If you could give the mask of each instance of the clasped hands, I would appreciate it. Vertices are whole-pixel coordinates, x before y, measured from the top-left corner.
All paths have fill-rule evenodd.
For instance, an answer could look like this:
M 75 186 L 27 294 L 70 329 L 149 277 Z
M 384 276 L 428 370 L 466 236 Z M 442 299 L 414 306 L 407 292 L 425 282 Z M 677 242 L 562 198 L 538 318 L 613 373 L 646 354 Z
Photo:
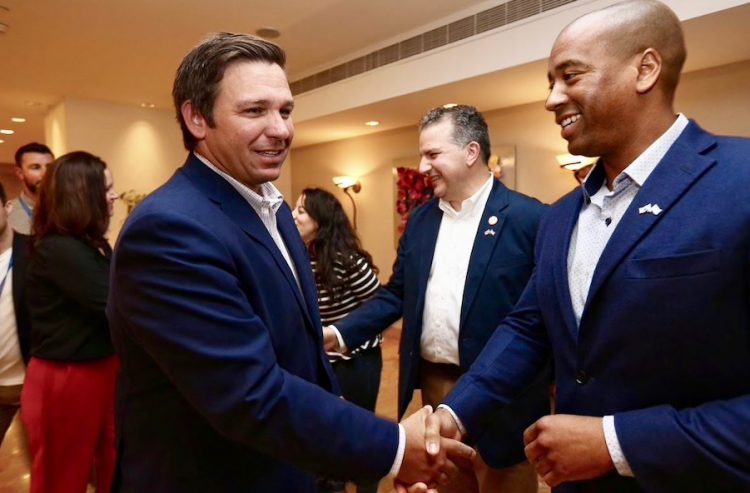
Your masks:
M 403 462 L 394 483 L 397 493 L 436 493 L 436 486 L 444 483 L 458 472 L 460 465 L 465 468 L 474 458 L 476 453 L 473 448 L 461 442 L 461 434 L 452 416 L 442 408 L 433 413 L 431 406 L 425 406 L 419 411 L 410 416 L 401 423 L 406 431 L 406 441 Z
M 569 415 L 550 415 L 539 419 L 524 432 L 525 453 L 528 459 L 546 483 L 553 487 L 565 482 L 591 479 L 606 474 L 614 468 L 602 430 L 601 418 Z M 407 431 L 406 451 L 400 472 L 394 484 L 397 493 L 436 493 L 436 486 L 443 483 L 457 471 L 457 464 L 473 460 L 476 452 L 466 445 L 459 442 L 462 436 L 451 414 L 442 408 L 434 412 L 427 406 L 407 419 L 402 423 Z M 419 450 L 420 436 L 426 449 Z M 424 425 L 424 429 L 419 428 L 420 423 Z

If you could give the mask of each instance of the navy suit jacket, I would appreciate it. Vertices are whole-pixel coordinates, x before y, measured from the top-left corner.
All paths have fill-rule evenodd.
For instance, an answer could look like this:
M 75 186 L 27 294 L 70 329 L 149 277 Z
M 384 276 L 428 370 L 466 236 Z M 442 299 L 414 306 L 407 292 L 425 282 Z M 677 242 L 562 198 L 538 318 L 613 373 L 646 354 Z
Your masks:
M 503 323 L 473 367 L 459 382 L 447 401 L 470 430 L 477 430 L 498 405 L 504 404 L 519 383 L 530 380 L 539 365 L 550 353 L 554 355 L 558 413 L 597 416 L 614 415 L 618 438 L 636 479 L 620 477 L 614 472 L 597 480 L 561 485 L 556 492 L 750 492 L 750 199 L 750 139 L 711 136 L 691 122 L 642 186 L 611 237 L 597 265 L 579 327 L 575 323 L 568 286 L 567 259 L 571 235 L 584 199 L 579 189 L 561 199 L 543 220 L 538 238 L 536 270 L 515 310 Z M 596 190 L 604 180 L 603 169 L 597 166 L 587 185 Z M 660 214 L 639 213 L 639 208 L 652 203 L 663 209 Z
M 398 426 L 338 398 L 338 389 L 323 350 L 315 286 L 307 253 L 285 203 L 276 214 L 279 229 L 296 269 L 298 281 L 254 210 L 230 184 L 192 155 L 170 180 L 135 209 L 124 226 L 113 255 L 108 311 L 114 342 L 123 363 L 118 394 L 118 466 L 114 491 L 205 492 L 315 492 L 314 472 L 361 480 L 376 480 L 388 473 L 398 446 Z
M 476 234 L 467 273 L 460 316 L 459 339 L 459 356 L 461 369 L 465 371 L 471 366 L 499 323 L 511 309 L 523 290 L 533 269 L 533 248 L 539 221 L 547 207 L 538 201 L 508 189 L 495 179 Z M 398 253 L 390 280 L 374 297 L 344 319 L 335 323 L 348 347 L 356 347 L 403 316 L 400 346 L 399 401 L 399 417 L 405 413 L 415 388 L 419 388 L 420 342 L 426 289 L 443 212 L 439 209 L 438 199 L 434 198 L 412 214 L 399 244 Z M 490 431 L 478 441 L 485 462 L 496 467 L 507 466 L 524 460 L 522 433 L 535 419 L 549 412 L 548 379 L 541 376 L 513 406 L 495 415 Z M 499 220 L 494 226 L 488 222 L 492 215 Z M 495 230 L 496 235 L 484 235 L 487 229 Z

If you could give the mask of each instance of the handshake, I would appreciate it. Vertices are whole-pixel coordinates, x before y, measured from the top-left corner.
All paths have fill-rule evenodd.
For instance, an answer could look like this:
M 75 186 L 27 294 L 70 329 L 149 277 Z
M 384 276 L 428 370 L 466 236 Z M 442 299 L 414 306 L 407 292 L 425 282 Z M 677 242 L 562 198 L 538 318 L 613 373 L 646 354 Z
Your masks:
M 436 487 L 446 482 L 458 472 L 460 468 L 470 468 L 476 452 L 473 448 L 461 442 L 462 435 L 451 413 L 442 408 L 434 412 L 431 406 L 426 406 L 402 421 L 406 436 L 404 454 L 400 469 L 394 482 L 397 493 L 437 493 Z

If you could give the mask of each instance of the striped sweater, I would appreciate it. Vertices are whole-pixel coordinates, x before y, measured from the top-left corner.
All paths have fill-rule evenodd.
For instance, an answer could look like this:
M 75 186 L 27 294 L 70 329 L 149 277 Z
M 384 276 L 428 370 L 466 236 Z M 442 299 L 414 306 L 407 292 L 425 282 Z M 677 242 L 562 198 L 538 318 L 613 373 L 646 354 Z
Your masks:
M 316 284 L 318 291 L 318 299 L 322 325 L 328 326 L 343 318 L 372 296 L 379 287 L 380 283 L 375 273 L 364 257 L 357 255 L 356 261 L 347 269 L 341 261 L 337 259 L 334 263 L 334 272 L 346 281 L 339 290 L 337 298 L 333 300 L 328 290 L 318 282 L 317 269 L 317 264 L 315 260 L 311 261 L 313 271 L 316 275 Z M 379 335 L 355 349 L 347 356 L 329 353 L 329 358 L 332 363 L 343 359 L 347 359 L 359 352 L 380 345 L 382 341 L 382 334 Z

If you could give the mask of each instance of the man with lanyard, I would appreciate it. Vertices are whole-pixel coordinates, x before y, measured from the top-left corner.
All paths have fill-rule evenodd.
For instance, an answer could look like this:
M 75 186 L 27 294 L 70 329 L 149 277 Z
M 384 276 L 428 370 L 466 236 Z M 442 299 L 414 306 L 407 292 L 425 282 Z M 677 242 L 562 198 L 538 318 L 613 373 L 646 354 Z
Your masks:
M 0 183 L 0 315 L 0 378 L 0 445 L 20 405 L 20 396 L 25 373 L 25 363 L 28 359 L 29 321 L 24 301 L 24 283 L 26 239 L 25 235 L 15 234 L 9 223 L 9 216 L 13 206 L 8 200 L 4 189 Z
M 37 191 L 49 164 L 53 162 L 54 156 L 48 146 L 33 142 L 20 147 L 15 154 L 16 174 L 22 184 L 22 193 L 12 201 L 13 207 L 8 217 L 8 221 L 13 229 L 18 232 L 26 235 L 30 235 L 33 211 L 37 198 Z

